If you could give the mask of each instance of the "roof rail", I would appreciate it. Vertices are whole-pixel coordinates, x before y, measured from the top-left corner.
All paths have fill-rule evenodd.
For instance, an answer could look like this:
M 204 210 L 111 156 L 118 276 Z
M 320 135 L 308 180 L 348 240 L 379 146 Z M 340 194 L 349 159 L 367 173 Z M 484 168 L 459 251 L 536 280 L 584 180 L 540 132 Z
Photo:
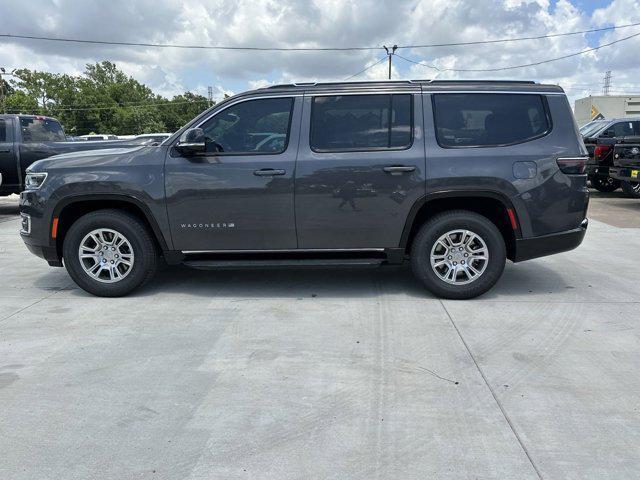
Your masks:
M 410 80 L 378 80 L 356 81 L 317 82 L 295 82 L 287 84 L 279 84 L 262 87 L 265 89 L 273 89 L 320 86 L 343 85 L 365 85 L 378 83 L 379 84 L 402 84 L 406 85 L 419 84 L 443 85 L 450 84 L 488 84 L 519 85 L 533 85 L 538 82 L 526 80 L 488 80 L 484 79 L 474 80 L 467 79 L 463 80 L 449 80 L 427 79 L 414 79 Z

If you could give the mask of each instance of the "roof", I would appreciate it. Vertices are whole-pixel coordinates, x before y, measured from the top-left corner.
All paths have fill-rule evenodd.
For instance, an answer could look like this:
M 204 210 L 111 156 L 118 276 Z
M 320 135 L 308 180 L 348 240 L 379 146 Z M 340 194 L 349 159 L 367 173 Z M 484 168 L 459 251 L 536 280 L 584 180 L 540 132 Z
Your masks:
M 19 117 L 36 118 L 54 120 L 58 120 L 53 117 L 45 115 L 26 114 L 18 113 L 0 113 L 0 118 L 7 118 L 11 117 L 12 118 Z
M 529 91 L 559 93 L 564 93 L 563 89 L 557 85 L 540 84 L 533 81 L 511 80 L 389 80 L 385 81 L 354 81 L 332 82 L 310 82 L 273 85 L 256 90 L 262 93 L 266 91 L 307 91 L 311 92 L 345 90 L 418 90 L 441 91 L 461 90 L 496 91 Z

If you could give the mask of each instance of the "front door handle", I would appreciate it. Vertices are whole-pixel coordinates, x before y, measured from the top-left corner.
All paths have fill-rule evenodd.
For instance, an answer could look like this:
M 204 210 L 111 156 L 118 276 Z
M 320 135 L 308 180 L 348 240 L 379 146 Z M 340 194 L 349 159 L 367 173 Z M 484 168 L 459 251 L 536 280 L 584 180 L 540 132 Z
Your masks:
M 256 170 L 252 173 L 256 176 L 278 176 L 285 175 L 286 171 L 282 169 L 276 169 L 266 168 L 264 169 Z
M 384 171 L 393 175 L 398 175 L 404 173 L 412 172 L 417 168 L 414 166 L 392 165 L 393 166 L 389 166 L 383 167 L 383 171 Z

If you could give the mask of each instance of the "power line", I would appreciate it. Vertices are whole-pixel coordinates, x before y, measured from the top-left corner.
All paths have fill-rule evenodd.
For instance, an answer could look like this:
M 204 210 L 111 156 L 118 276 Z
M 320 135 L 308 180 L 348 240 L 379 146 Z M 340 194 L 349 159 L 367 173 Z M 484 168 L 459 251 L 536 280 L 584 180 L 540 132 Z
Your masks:
M 365 51 L 382 50 L 383 46 L 358 46 L 336 47 L 278 47 L 270 46 L 264 47 L 254 46 L 199 45 L 160 43 L 112 41 L 89 39 L 66 38 L 15 34 L 0 34 L 0 38 L 17 39 L 70 43 L 122 46 L 133 46 L 159 48 L 195 49 L 245 51 Z M 570 32 L 556 33 L 534 36 L 517 37 L 478 41 L 428 44 L 401 45 L 397 48 L 430 48 L 463 46 L 512 42 L 569 36 L 613 30 L 639 26 L 640 22 Z
M 124 46 L 135 46 L 161 48 L 194 49 L 219 50 L 256 51 L 364 51 L 379 50 L 383 48 L 378 46 L 374 47 L 268 47 L 246 46 L 197 45 L 186 45 L 176 44 L 110 41 L 50 37 L 26 35 L 0 34 L 0 38 L 21 39 L 45 41 L 71 43 Z
M 540 65 L 557 61 L 582 55 L 594 51 L 640 36 L 640 32 L 639 32 L 632 35 L 618 39 L 614 41 L 574 53 L 565 55 L 558 57 L 530 63 L 510 66 L 484 69 L 464 69 L 442 68 L 406 58 L 396 53 L 396 56 L 408 62 L 430 68 L 439 72 L 493 72 L 510 70 Z
M 475 41 L 451 43 L 430 44 L 416 45 L 403 45 L 397 47 L 399 48 L 427 48 L 442 47 L 465 46 L 484 44 L 504 43 L 530 40 L 534 40 L 576 35 L 626 28 L 640 25 L 640 22 L 607 27 L 578 31 L 561 33 L 557 33 L 534 36 L 506 38 L 491 40 Z
M 387 60 L 387 55 L 384 55 L 386 56 L 382 57 L 374 63 L 370 65 L 358 72 L 344 79 L 345 81 L 358 76 L 386 60 Z

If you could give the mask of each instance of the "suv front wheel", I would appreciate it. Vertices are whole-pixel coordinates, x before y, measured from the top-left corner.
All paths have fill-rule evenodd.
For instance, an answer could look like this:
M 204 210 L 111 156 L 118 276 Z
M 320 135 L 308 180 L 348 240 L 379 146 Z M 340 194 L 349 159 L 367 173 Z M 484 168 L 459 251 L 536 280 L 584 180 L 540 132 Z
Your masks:
M 85 215 L 74 222 L 65 237 L 63 247 L 64 264 L 69 274 L 78 286 L 90 293 L 98 296 L 109 297 L 123 296 L 146 283 L 155 273 L 157 261 L 157 254 L 154 242 L 145 225 L 135 216 L 121 210 L 100 210 Z
M 424 284 L 428 290 L 440 297 L 452 299 L 465 299 L 477 297 L 490 289 L 501 276 L 506 262 L 506 250 L 503 237 L 495 225 L 485 217 L 470 211 L 456 210 L 438 214 L 422 226 L 412 243 L 411 260 L 414 273 Z

